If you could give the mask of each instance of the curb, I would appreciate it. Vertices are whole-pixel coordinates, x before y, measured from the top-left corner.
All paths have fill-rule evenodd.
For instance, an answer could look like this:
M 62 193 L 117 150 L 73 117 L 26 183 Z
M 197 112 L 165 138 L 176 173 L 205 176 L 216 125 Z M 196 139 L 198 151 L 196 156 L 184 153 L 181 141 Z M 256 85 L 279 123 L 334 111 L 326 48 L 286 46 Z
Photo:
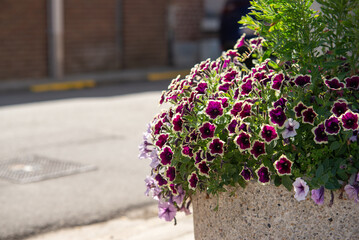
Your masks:
M 147 81 L 152 82 L 156 81 L 169 80 L 174 78 L 178 75 L 184 76 L 188 74 L 190 70 L 189 69 L 167 68 L 154 68 L 152 69 L 136 69 L 111 72 L 76 75 L 66 77 L 60 80 L 50 78 L 36 79 L 17 79 L 10 81 L 0 82 L 0 94 L 6 93 L 23 92 L 30 92 L 37 93 L 53 91 L 77 90 L 87 88 L 93 88 L 97 86 L 122 83 L 125 82 L 139 82 Z

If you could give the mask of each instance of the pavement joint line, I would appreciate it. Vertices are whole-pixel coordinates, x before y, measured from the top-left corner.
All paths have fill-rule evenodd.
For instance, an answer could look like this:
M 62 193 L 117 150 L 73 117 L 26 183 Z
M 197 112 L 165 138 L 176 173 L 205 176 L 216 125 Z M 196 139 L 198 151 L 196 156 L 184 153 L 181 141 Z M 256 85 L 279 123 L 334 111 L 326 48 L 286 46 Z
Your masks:
M 52 83 L 40 84 L 30 86 L 30 91 L 35 93 L 53 91 L 63 91 L 73 89 L 75 89 L 92 88 L 96 86 L 96 82 L 92 79 L 87 79 L 89 80 L 80 80 L 65 82 L 56 82 Z
M 172 71 L 162 72 L 158 72 L 148 73 L 147 75 L 147 79 L 150 81 L 156 81 L 172 79 L 178 76 L 179 75 L 188 75 L 190 71 L 189 69 L 183 69 L 185 70 Z

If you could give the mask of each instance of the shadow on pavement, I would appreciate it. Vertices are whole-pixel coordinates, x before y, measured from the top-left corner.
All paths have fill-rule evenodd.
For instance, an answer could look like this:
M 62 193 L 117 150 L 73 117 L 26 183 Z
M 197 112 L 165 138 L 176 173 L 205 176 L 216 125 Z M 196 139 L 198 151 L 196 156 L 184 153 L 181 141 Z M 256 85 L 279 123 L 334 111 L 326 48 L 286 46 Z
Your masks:
M 152 91 L 159 91 L 166 90 L 171 80 L 162 80 L 153 82 L 145 81 L 127 82 L 115 83 L 107 85 L 101 85 L 94 88 L 90 88 L 78 90 L 57 91 L 37 93 L 29 92 L 16 92 L 1 94 L 0 97 L 0 106 L 12 105 L 30 103 L 48 101 L 64 99 L 79 98 L 100 97 L 108 97 L 115 96 L 138 93 Z

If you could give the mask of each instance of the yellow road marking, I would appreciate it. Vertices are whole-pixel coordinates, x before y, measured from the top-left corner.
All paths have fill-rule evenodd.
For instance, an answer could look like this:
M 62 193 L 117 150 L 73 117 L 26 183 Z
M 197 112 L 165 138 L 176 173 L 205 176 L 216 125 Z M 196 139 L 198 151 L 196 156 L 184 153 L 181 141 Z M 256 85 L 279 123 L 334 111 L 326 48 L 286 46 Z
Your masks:
M 95 87 L 96 83 L 94 80 L 77 80 L 79 81 L 60 82 L 54 83 L 42 84 L 34 85 L 30 87 L 30 91 L 35 92 L 57 91 L 63 91 L 72 89 L 76 89 L 89 88 Z
M 179 71 L 161 72 L 154 73 L 150 73 L 147 75 L 147 79 L 150 81 L 154 81 L 165 80 L 172 79 L 178 76 L 179 75 L 184 76 L 189 74 L 190 70 L 179 70 Z

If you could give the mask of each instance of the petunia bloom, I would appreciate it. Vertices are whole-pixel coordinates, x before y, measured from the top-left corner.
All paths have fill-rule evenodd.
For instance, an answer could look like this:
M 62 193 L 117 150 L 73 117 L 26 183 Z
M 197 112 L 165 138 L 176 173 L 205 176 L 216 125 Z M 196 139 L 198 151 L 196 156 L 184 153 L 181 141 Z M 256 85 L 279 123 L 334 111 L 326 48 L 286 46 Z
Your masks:
M 311 76 L 309 75 L 300 75 L 296 76 L 296 77 L 294 81 L 295 84 L 300 87 L 304 87 L 310 84 L 311 82 Z
M 159 212 L 158 210 L 158 215 L 160 219 L 164 219 L 166 221 L 171 221 L 175 218 L 177 211 L 176 207 L 172 204 L 168 202 L 159 202 L 158 206 Z
M 171 166 L 172 167 L 168 167 L 168 169 L 167 169 L 165 174 L 167 178 L 170 182 L 173 182 L 176 176 L 176 168 Z
M 240 118 L 243 119 L 250 116 L 251 114 L 251 112 L 252 104 L 248 103 L 245 103 L 242 108 L 242 110 L 239 114 Z
M 167 184 L 168 183 L 166 179 L 164 178 L 163 177 L 161 174 L 157 174 L 154 179 L 157 181 L 158 185 L 158 186 L 162 186 Z
M 177 185 L 176 187 L 177 193 L 177 195 L 173 196 L 173 199 L 172 200 L 177 203 L 177 206 L 180 206 L 182 203 L 185 195 L 185 191 L 183 189 L 181 185 Z
M 230 83 L 226 83 L 219 85 L 218 90 L 218 91 L 222 92 L 226 92 L 224 93 L 228 92 L 232 84 Z
M 313 189 L 311 192 L 311 197 L 314 202 L 319 205 L 322 205 L 324 202 L 324 186 L 323 186 L 318 189 Z
M 344 188 L 345 191 L 348 196 L 348 198 L 353 200 L 358 203 L 359 201 L 359 186 L 357 185 L 353 185 L 347 184 Z
M 275 128 L 273 126 L 269 125 L 264 125 L 261 130 L 260 135 L 260 136 L 265 142 L 269 143 L 274 140 L 278 139 L 278 135 Z
M 162 165 L 170 165 L 173 157 L 173 153 L 171 148 L 167 146 L 167 147 L 164 148 L 160 153 L 160 161 Z
M 242 131 L 234 140 L 235 144 L 238 146 L 240 151 L 243 151 L 250 148 L 251 146 L 250 139 L 250 135 Z
M 229 132 L 229 134 L 234 134 L 237 126 L 238 125 L 238 121 L 236 119 L 232 119 L 230 123 L 227 125 L 227 129 Z
M 325 127 L 325 132 L 330 135 L 338 134 L 340 130 L 340 123 L 338 118 L 334 116 L 333 116 L 328 119 L 326 119 L 324 123 Z
M 281 155 L 278 160 L 274 162 L 274 166 L 277 171 L 279 176 L 286 175 L 291 175 L 291 170 L 293 162 L 288 159 L 285 155 Z
M 285 109 L 286 105 L 286 104 L 288 100 L 284 98 L 281 98 L 279 99 L 273 103 L 273 107 L 276 108 L 279 106 L 280 107 L 283 109 Z
M 230 111 L 233 116 L 238 116 L 236 115 L 242 111 L 243 102 L 238 102 L 234 104 L 231 110 L 232 111 Z
M 244 167 L 241 172 L 240 175 L 245 179 L 243 180 L 248 181 L 252 179 L 253 177 L 252 171 L 247 167 Z
M 196 165 L 199 171 L 199 174 L 202 176 L 209 177 L 209 173 L 210 169 L 208 165 L 204 159 L 203 161 L 202 161 Z
M 174 131 L 182 131 L 183 120 L 182 119 L 180 114 L 176 114 L 172 121 Z
M 235 45 L 234 44 L 234 48 L 240 49 L 239 48 L 245 45 L 245 38 L 246 34 L 243 34 L 237 41 Z
M 294 110 L 296 117 L 298 118 L 302 117 L 302 112 L 307 109 L 307 105 L 306 107 L 301 101 L 296 105 L 298 106 L 295 106 L 293 110 Z
M 275 75 L 272 78 L 272 84 L 271 88 L 275 90 L 280 90 L 280 88 L 284 79 L 284 75 L 283 73 L 279 73 Z
M 222 105 L 220 101 L 216 101 L 210 100 L 212 101 L 209 101 L 205 112 L 206 112 L 208 116 L 212 119 L 216 119 L 217 117 L 222 115 L 223 114 L 223 110 Z
M 337 117 L 338 117 L 338 118 L 348 110 L 348 105 L 346 101 L 336 101 L 336 103 L 335 101 L 331 110 L 332 113 Z
M 308 123 L 312 125 L 314 124 L 314 121 L 317 116 L 317 114 L 312 107 L 308 107 L 307 109 L 302 112 L 303 117 L 302 121 L 305 123 Z
M 250 152 L 256 159 L 261 155 L 266 154 L 265 148 L 265 144 L 264 143 L 259 141 L 255 141 L 253 144 L 251 149 Z
M 210 154 L 215 155 L 217 154 L 222 155 L 224 152 L 224 144 L 226 143 L 218 138 L 216 138 L 212 140 L 208 145 L 209 151 L 210 149 Z
M 184 145 L 182 146 L 182 150 L 181 152 L 183 156 L 193 157 L 194 153 L 193 155 L 193 150 L 190 146 L 186 145 Z
M 189 187 L 190 189 L 195 190 L 197 186 L 199 180 L 197 175 L 194 171 L 193 173 L 189 175 L 187 181 L 188 179 Z
M 306 197 L 309 191 L 309 187 L 306 182 L 302 179 L 300 178 L 296 178 L 295 182 L 293 184 L 294 189 L 295 193 L 295 197 L 297 201 L 300 201 L 305 200 Z
M 312 133 L 314 134 L 314 141 L 318 144 L 323 144 L 328 143 L 328 136 L 326 132 L 325 131 L 325 127 L 323 123 L 321 123 L 316 127 L 312 129 Z
M 158 140 L 156 142 L 156 146 L 159 146 L 157 147 L 162 148 L 165 144 L 167 141 L 169 135 L 167 134 L 161 134 L 158 138 Z
M 270 173 L 268 168 L 262 165 L 256 172 L 256 175 L 257 173 L 259 183 L 264 184 L 268 184 L 270 181 Z
M 251 92 L 253 88 L 252 84 L 252 80 L 250 78 L 249 80 L 242 84 L 241 89 L 242 90 L 241 93 L 243 95 L 247 95 Z
M 359 115 L 358 113 L 354 113 L 349 110 L 348 111 L 344 113 L 344 114 L 340 116 L 340 120 L 342 123 L 344 130 L 357 130 L 358 128 L 358 123 Z
M 195 90 L 200 94 L 204 94 L 207 88 L 208 88 L 208 84 L 205 82 L 200 82 L 197 86 L 197 88 Z
M 281 107 L 277 107 L 277 108 L 270 110 L 269 113 L 270 117 L 270 121 L 274 124 L 279 125 L 277 126 L 282 127 L 287 119 L 283 109 Z
M 201 138 L 203 139 L 212 138 L 214 137 L 214 134 L 216 127 L 215 125 L 208 122 L 205 122 L 199 129 Z
M 346 82 L 346 88 L 351 89 L 358 90 L 359 88 L 359 76 L 355 75 L 356 76 L 349 77 L 343 80 Z
M 344 88 L 344 84 L 343 83 L 339 81 L 339 79 L 335 77 L 335 78 L 330 79 L 326 80 L 325 79 L 325 84 L 329 89 L 334 90 L 342 90 L 340 89 Z
M 285 129 L 282 133 L 282 136 L 284 139 L 296 136 L 297 135 L 296 130 L 297 129 L 298 129 L 300 125 L 298 121 L 291 119 L 293 118 L 289 118 L 284 124 Z

